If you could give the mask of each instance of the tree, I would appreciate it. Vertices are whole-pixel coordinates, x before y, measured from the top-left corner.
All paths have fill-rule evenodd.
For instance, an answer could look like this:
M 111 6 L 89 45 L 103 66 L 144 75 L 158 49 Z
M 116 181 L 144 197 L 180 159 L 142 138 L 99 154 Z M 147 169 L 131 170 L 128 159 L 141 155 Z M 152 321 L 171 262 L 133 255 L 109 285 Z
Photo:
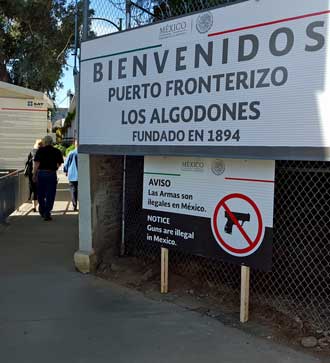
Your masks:
M 26 87 L 46 93 L 53 98 L 57 89 L 62 86 L 59 81 L 73 43 L 74 33 L 74 24 L 75 4 L 74 0 L 0 0 L 0 80 Z

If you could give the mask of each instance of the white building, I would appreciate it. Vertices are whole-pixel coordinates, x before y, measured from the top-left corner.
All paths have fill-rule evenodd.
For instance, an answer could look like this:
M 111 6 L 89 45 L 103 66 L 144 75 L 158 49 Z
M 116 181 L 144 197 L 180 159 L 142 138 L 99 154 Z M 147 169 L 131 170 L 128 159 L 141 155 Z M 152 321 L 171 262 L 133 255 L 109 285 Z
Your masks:
M 76 105 L 76 97 L 73 95 L 71 99 L 70 104 L 68 111 L 68 114 L 73 114 L 74 112 L 74 116 L 69 127 L 67 129 L 66 134 L 65 132 L 64 138 L 66 141 L 71 143 L 72 142 L 77 138 L 77 125 L 76 118 L 77 120 Z
M 39 92 L 0 81 L 0 170 L 10 170 L 23 169 L 29 152 L 31 151 L 36 139 L 42 138 L 48 132 L 48 109 L 53 108 L 53 102 L 43 93 Z

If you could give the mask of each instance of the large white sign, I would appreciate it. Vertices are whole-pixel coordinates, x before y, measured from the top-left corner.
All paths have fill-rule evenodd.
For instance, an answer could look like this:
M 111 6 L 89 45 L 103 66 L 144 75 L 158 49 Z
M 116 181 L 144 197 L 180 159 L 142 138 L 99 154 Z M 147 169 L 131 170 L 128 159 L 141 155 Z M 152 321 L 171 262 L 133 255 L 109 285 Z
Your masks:
M 273 219 L 274 183 L 275 161 L 244 160 L 179 157 L 145 157 L 143 199 L 144 219 L 146 234 L 146 241 L 161 244 L 168 247 L 177 248 L 192 252 L 198 251 L 202 255 L 214 257 L 218 255 L 221 257 L 229 255 L 239 263 L 248 263 L 243 259 L 253 255 L 255 259 L 252 265 L 263 268 L 268 267 L 271 260 L 271 254 Z
M 329 22 L 330 0 L 251 0 L 171 20 L 82 43 L 81 78 L 81 115 L 80 142 L 82 152 L 105 151 L 119 153 L 145 153 L 219 155 L 243 155 L 264 158 L 305 158 L 328 159 L 330 147 L 329 91 L 330 81 Z

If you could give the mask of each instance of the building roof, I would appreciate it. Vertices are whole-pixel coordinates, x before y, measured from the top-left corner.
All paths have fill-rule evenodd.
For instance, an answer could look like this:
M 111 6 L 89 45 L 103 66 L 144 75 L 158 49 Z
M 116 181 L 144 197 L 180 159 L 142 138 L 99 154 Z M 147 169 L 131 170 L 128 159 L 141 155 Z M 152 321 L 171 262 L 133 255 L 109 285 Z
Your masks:
M 52 108 L 54 107 L 53 103 L 44 93 L 36 91 L 26 88 L 18 86 L 8 83 L 0 81 L 0 97 L 27 99 L 32 98 L 41 99 L 46 103 L 47 103 L 48 108 Z
M 53 125 L 59 120 L 65 119 L 68 113 L 68 108 L 57 108 L 53 110 L 51 120 L 53 124 Z

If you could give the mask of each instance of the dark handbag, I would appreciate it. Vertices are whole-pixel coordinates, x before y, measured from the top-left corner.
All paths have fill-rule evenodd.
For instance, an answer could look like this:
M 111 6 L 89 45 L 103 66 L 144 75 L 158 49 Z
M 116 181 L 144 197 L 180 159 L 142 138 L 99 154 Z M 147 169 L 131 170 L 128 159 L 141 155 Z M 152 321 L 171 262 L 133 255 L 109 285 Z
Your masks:
M 31 174 L 32 176 L 33 168 L 33 157 L 30 152 L 28 159 L 25 164 L 24 172 L 24 176 L 29 177 Z

